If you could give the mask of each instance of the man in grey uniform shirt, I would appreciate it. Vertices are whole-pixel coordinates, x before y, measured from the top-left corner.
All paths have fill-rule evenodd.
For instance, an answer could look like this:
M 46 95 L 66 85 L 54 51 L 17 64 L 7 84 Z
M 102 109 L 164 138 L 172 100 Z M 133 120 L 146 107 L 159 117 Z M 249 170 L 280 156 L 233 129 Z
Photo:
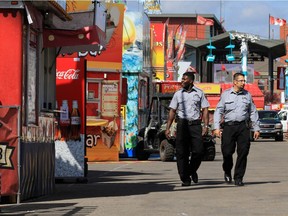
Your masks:
M 191 186 L 191 176 L 194 183 L 198 183 L 198 178 L 197 171 L 200 166 L 204 148 L 203 143 L 202 136 L 208 132 L 208 126 L 209 122 L 208 111 L 209 103 L 202 90 L 194 86 L 194 74 L 190 72 L 183 73 L 181 84 L 182 84 L 182 88 L 175 93 L 171 101 L 166 130 L 165 134 L 168 139 L 170 135 L 170 127 L 176 116 L 176 110 L 177 112 L 177 123 L 176 146 L 176 153 L 178 173 L 182 182 L 182 186 Z M 204 123 L 203 130 L 201 125 L 202 119 Z M 190 151 L 192 154 L 189 162 Z
M 224 178 L 227 183 L 232 183 L 232 177 L 231 172 L 233 165 L 233 155 L 237 145 L 237 158 L 234 170 L 234 181 L 236 186 L 244 186 L 243 179 L 246 170 L 247 162 L 247 157 L 249 153 L 250 145 L 250 121 L 254 132 L 253 138 L 258 140 L 259 134 L 259 119 L 258 114 L 250 93 L 244 89 L 245 83 L 244 75 L 241 73 L 235 73 L 233 77 L 233 87 L 224 91 L 222 94 L 219 102 L 214 113 L 214 133 L 217 137 L 221 137 L 221 147 L 223 158 L 223 162 Z M 223 132 L 220 131 L 220 123 L 224 120 Z

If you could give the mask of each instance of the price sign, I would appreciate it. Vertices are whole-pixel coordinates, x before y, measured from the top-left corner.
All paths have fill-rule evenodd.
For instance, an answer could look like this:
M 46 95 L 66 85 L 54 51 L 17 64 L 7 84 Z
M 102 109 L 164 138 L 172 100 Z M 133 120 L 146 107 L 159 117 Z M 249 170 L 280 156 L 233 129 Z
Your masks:
M 117 116 L 118 114 L 118 103 L 119 97 L 118 84 L 115 80 L 115 82 L 109 81 L 111 82 L 103 83 L 102 86 L 102 115 L 105 116 L 110 117 Z

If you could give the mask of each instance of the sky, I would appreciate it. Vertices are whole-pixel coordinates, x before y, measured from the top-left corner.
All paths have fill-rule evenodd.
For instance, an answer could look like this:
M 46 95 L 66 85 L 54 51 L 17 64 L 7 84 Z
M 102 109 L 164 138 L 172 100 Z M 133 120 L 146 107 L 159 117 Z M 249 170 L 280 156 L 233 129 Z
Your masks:
M 248 33 L 257 35 L 264 39 L 269 39 L 269 14 L 276 18 L 286 19 L 288 24 L 288 0 L 253 0 L 255 1 L 247 0 L 174 0 L 160 0 L 162 13 L 182 13 L 186 14 L 189 13 L 196 14 L 214 14 L 220 20 L 221 16 L 224 21 L 223 25 L 226 31 L 234 30 L 240 32 Z M 270 38 L 275 39 L 279 39 L 279 33 L 280 27 L 275 25 L 270 25 Z

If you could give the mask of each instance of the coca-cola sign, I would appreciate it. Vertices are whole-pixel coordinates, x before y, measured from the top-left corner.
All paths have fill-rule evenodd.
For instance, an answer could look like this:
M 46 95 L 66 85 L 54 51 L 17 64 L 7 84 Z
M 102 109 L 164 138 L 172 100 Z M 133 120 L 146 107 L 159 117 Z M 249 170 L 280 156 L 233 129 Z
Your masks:
M 56 79 L 74 80 L 75 80 L 79 79 L 79 75 L 80 71 L 79 69 L 69 69 L 66 71 L 60 71 L 56 70 Z

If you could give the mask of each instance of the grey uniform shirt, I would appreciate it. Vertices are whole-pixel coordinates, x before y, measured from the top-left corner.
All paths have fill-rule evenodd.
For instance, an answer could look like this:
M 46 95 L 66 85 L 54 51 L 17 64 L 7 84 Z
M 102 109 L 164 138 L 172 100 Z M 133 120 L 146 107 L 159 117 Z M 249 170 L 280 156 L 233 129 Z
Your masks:
M 259 125 L 259 118 L 257 110 L 252 99 L 251 95 L 248 91 L 244 89 L 241 91 L 237 93 L 234 90 L 232 86 L 231 88 L 224 91 L 221 95 L 219 103 L 217 105 L 216 109 L 214 113 L 214 129 L 220 129 L 220 123 L 222 119 L 223 114 L 224 116 L 224 120 L 225 122 L 234 121 L 243 121 L 248 120 L 250 119 L 252 123 L 252 127 L 254 131 L 258 131 L 260 130 Z
M 189 92 L 186 90 L 182 88 L 176 92 L 175 93 L 170 103 L 169 107 L 175 110 L 177 110 L 177 114 L 179 118 L 181 118 L 191 120 L 196 120 L 200 119 L 201 112 L 201 108 L 205 108 L 210 106 L 210 105 L 203 91 L 197 87 L 193 86 L 192 90 Z

